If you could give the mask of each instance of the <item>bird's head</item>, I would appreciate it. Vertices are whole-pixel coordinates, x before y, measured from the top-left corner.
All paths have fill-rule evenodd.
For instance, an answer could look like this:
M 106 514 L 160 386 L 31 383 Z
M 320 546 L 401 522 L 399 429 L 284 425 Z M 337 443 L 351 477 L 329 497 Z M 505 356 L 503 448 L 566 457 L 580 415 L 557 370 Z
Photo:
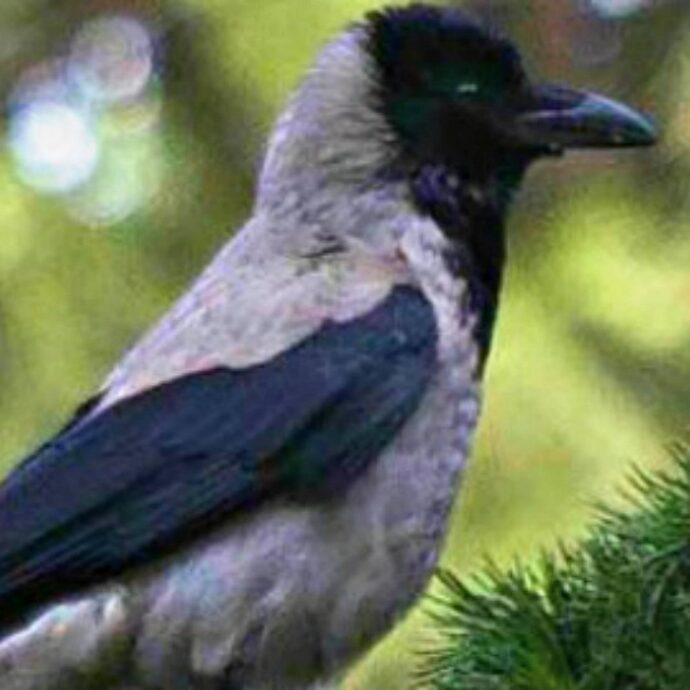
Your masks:
M 270 189 L 272 181 L 305 179 L 314 173 L 314 191 L 347 187 L 368 188 L 377 180 L 404 180 L 412 184 L 423 205 L 435 205 L 434 194 L 442 196 L 449 190 L 433 189 L 440 174 L 451 186 L 470 190 L 475 198 L 493 199 L 504 210 L 528 165 L 540 157 L 558 155 L 568 149 L 645 146 L 654 143 L 657 134 L 649 120 L 626 106 L 590 92 L 536 82 L 527 75 L 518 52 L 511 42 L 456 8 L 417 4 L 374 11 L 326 47 L 281 120 L 269 150 L 262 186 Z M 277 184 L 275 197 L 285 198 L 285 189 Z M 453 211 L 452 204 L 438 215 Z M 420 171 L 428 173 L 420 182 Z
M 478 183 L 502 170 L 521 167 L 541 156 L 559 154 L 570 148 L 601 148 L 650 145 L 655 141 L 655 130 L 646 118 L 625 106 L 598 95 L 561 86 L 534 83 L 527 75 L 517 50 L 509 41 L 455 9 L 414 5 L 371 13 L 366 22 L 367 46 L 378 74 L 380 104 L 387 120 L 398 138 L 406 159 L 414 164 L 442 165 Z

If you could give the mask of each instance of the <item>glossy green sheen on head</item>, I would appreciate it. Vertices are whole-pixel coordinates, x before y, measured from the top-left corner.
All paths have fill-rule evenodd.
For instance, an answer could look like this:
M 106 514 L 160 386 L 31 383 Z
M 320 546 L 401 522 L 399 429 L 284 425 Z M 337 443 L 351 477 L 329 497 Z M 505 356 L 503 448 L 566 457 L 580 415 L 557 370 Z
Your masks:
M 490 128 L 482 118 L 473 116 L 473 109 L 501 108 L 515 103 L 519 98 L 526 80 L 519 55 L 511 43 L 456 9 L 413 5 L 373 13 L 368 16 L 369 49 L 380 72 L 380 94 L 387 117 L 397 131 L 409 142 L 418 142 L 429 139 L 429 130 L 443 127 L 445 119 L 454 115 L 457 122 L 464 123 L 469 134 L 491 136 Z

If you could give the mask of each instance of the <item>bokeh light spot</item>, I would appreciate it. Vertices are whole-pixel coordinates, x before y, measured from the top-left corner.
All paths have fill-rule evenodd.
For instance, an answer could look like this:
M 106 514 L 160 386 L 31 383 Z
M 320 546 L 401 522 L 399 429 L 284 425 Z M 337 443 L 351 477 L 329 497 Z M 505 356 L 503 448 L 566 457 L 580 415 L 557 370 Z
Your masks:
M 131 17 L 102 17 L 85 24 L 75 39 L 68 60 L 68 74 L 87 99 L 108 103 L 135 98 L 145 89 L 154 72 L 154 52 L 152 38 L 143 24 Z
M 604 16 L 612 18 L 621 18 L 632 14 L 644 8 L 649 5 L 650 0 L 591 0 L 591 3 L 596 12 Z
M 63 54 L 29 67 L 19 78 L 9 100 L 10 146 L 19 178 L 27 185 L 44 193 L 60 195 L 67 211 L 84 225 L 95 226 L 109 225 L 124 221 L 152 200 L 162 176 L 159 129 L 162 101 L 161 84 L 157 78 L 158 59 L 153 33 L 143 22 L 133 17 L 105 15 L 85 22 Z
M 93 173 L 99 160 L 99 144 L 86 114 L 69 104 L 51 101 L 38 100 L 15 111 L 11 120 L 9 137 L 11 149 L 17 164 L 20 176 L 29 185 L 45 192 L 62 193 L 70 191 L 85 183 Z

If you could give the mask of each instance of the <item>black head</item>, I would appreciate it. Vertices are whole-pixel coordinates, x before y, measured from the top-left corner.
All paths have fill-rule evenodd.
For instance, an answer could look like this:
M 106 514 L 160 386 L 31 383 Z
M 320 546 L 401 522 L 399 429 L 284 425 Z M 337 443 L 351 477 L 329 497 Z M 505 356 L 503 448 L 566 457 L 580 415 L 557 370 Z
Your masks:
M 457 9 L 412 5 L 373 13 L 368 16 L 368 47 L 378 71 L 381 105 L 388 120 L 398 134 L 407 154 L 418 162 L 444 164 L 470 177 L 479 179 L 494 174 L 497 168 L 518 167 L 542 155 L 560 153 L 564 148 L 590 146 L 634 146 L 654 143 L 654 130 L 647 120 L 625 107 L 594 95 L 554 86 L 536 86 L 526 75 L 518 52 L 509 41 Z
M 371 13 L 366 24 L 366 46 L 375 63 L 376 101 L 400 143 L 392 172 L 409 179 L 413 200 L 422 212 L 431 216 L 452 240 L 448 267 L 468 280 L 470 308 L 479 315 L 476 334 L 485 355 L 488 349 L 499 291 L 505 250 L 503 226 L 506 208 L 528 165 L 541 156 L 559 154 L 566 148 L 652 145 L 656 135 L 649 121 L 625 106 L 594 94 L 558 86 L 534 84 L 527 76 L 516 48 L 505 38 L 456 9 L 414 5 Z

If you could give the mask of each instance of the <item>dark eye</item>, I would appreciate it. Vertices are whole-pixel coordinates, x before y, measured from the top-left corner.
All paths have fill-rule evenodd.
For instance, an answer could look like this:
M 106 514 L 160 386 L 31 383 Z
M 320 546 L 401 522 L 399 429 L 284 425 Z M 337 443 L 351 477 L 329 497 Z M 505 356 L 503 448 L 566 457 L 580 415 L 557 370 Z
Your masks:
M 463 81 L 456 85 L 455 89 L 455 93 L 459 96 L 471 96 L 476 95 L 480 92 L 481 88 L 479 84 L 475 81 Z
M 510 80 L 499 64 L 477 62 L 477 63 L 466 64 L 445 65 L 432 71 L 426 72 L 425 77 L 427 89 L 433 93 L 446 98 L 457 99 L 491 98 L 500 97 L 509 87 Z

